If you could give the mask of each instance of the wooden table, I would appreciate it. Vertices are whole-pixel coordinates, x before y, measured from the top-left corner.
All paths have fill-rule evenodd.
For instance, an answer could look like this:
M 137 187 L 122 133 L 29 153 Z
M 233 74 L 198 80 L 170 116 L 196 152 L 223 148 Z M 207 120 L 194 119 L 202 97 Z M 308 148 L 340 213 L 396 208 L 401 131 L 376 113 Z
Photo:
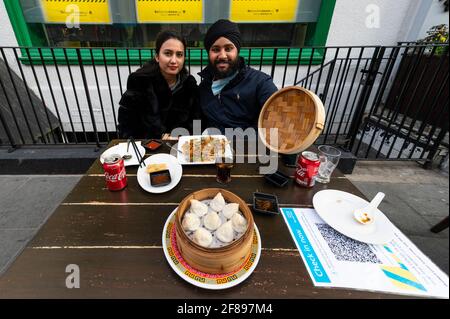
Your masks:
M 0 298 L 222 298 L 396 298 L 400 296 L 343 289 L 315 288 L 281 215 L 271 216 L 253 214 L 260 232 L 262 241 L 262 255 L 254 272 L 247 280 L 232 288 L 216 291 L 207 290 L 191 285 L 179 277 L 170 267 L 163 253 L 161 240 L 163 227 L 169 215 L 185 196 L 199 189 L 222 186 L 215 181 L 215 166 L 183 166 L 183 179 L 174 189 L 164 194 L 151 194 L 144 191 L 138 184 L 136 177 L 137 167 L 127 167 L 128 185 L 124 191 L 112 192 L 106 189 L 104 175 L 98 159 L 61 204 L 0 280 Z M 277 194 L 281 207 L 311 207 L 314 194 L 323 189 L 338 189 L 363 197 L 357 188 L 337 170 L 328 185 L 318 184 L 311 189 L 299 187 L 292 180 L 286 188 L 278 188 L 269 184 L 258 171 L 259 164 L 236 164 L 232 171 L 232 182 L 222 187 L 233 192 L 251 205 L 253 191 Z M 71 264 L 78 265 L 80 270 L 80 288 L 68 289 L 66 285 L 66 267 Z M 280 163 L 279 169 L 292 177 L 295 169 L 285 167 Z M 158 152 L 169 152 L 169 148 L 163 145 Z M 116 139 L 111 145 L 120 142 Z

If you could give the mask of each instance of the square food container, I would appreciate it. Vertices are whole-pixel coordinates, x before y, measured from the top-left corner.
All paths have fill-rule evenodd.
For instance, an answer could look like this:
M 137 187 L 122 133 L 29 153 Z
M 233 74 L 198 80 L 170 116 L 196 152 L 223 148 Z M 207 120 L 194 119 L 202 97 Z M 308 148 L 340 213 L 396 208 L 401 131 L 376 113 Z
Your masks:
M 151 186 L 156 187 L 166 186 L 167 185 L 171 183 L 171 178 L 170 171 L 166 169 L 167 170 L 162 170 L 150 173 L 149 175 L 150 177 L 150 182 Z
M 259 213 L 271 215 L 275 215 L 280 214 L 277 196 L 263 193 L 255 192 L 253 195 L 253 210 L 257 213 Z
M 272 184 L 278 187 L 282 187 L 286 186 L 290 179 L 290 177 L 284 174 L 279 171 L 274 172 L 276 173 L 264 175 L 265 179 L 271 183 Z
M 155 139 L 151 139 L 144 142 L 142 142 L 142 146 L 147 149 L 151 151 L 153 151 L 159 148 L 162 144 L 162 142 Z

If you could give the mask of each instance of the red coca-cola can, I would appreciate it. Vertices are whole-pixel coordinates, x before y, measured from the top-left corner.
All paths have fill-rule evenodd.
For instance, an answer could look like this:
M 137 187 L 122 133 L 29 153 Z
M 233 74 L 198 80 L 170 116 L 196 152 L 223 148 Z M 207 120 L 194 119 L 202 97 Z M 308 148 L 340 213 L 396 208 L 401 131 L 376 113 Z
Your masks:
M 107 188 L 111 191 L 118 191 L 124 189 L 127 185 L 127 181 L 126 172 L 124 164 L 124 161 L 120 155 L 116 154 L 109 155 L 104 160 L 103 166 Z
M 318 154 L 313 152 L 305 151 L 298 157 L 297 164 L 295 179 L 297 183 L 301 186 L 309 188 L 313 187 L 315 184 L 315 177 L 318 173 L 320 162 Z

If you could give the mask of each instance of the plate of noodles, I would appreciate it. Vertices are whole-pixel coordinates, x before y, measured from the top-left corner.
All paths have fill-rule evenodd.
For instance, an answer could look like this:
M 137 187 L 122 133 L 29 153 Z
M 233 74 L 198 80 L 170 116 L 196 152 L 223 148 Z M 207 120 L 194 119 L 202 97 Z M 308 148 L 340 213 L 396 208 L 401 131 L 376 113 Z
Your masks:
M 178 148 L 177 157 L 180 164 L 185 165 L 215 164 L 215 158 L 219 156 L 226 157 L 232 157 L 232 151 L 228 139 L 223 135 L 195 135 L 193 136 L 180 136 L 178 143 Z

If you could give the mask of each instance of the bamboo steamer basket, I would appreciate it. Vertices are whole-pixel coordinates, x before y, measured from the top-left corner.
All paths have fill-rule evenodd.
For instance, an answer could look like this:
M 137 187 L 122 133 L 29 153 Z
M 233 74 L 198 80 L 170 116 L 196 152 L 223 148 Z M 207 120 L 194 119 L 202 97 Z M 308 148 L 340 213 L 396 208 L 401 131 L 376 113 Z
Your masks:
M 190 266 L 205 273 L 214 274 L 222 274 L 232 272 L 242 265 L 246 259 L 250 256 L 254 233 L 254 222 L 252 213 L 247 204 L 239 197 L 233 193 L 223 189 L 217 188 L 208 188 L 193 193 L 184 198 L 178 208 L 175 221 L 177 246 L 182 256 Z M 182 228 L 182 222 L 184 214 L 188 211 L 191 199 L 201 200 L 212 199 L 220 191 L 227 203 L 238 203 L 240 212 L 242 212 L 248 223 L 247 229 L 241 237 L 228 245 L 217 248 L 206 248 L 199 245 L 190 239 L 186 234 Z
M 282 89 L 274 93 L 265 103 L 260 113 L 258 123 L 258 134 L 264 145 L 272 151 L 283 154 L 296 154 L 306 149 L 315 142 L 321 133 L 324 127 L 325 117 L 325 110 L 322 102 L 316 94 L 302 87 L 295 86 L 291 86 Z M 278 128 L 278 142 L 271 140 L 270 131 L 271 128 Z

